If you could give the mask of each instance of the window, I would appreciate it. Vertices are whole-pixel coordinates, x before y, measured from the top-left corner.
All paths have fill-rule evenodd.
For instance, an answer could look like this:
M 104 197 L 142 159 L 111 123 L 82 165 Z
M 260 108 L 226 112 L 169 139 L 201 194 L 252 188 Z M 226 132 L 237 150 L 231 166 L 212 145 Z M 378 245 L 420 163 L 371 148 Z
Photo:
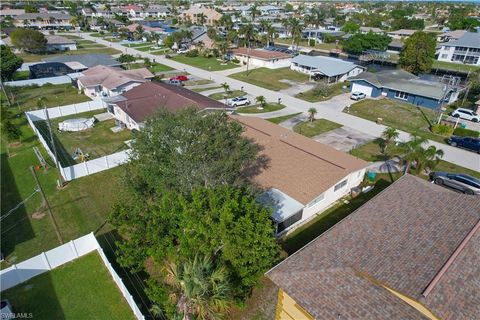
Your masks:
M 322 194 L 310 202 L 310 203 L 306 206 L 311 207 L 324 200 L 325 198 L 325 193 L 322 193 Z
M 408 98 L 408 93 L 400 91 L 396 91 L 395 94 L 395 98 L 405 100 L 409 99 Z
M 443 48 L 445 51 L 449 51 L 451 47 L 449 46 L 445 46 Z
M 340 189 L 347 185 L 347 179 L 343 181 L 334 186 L 334 192 L 335 192 Z
M 446 59 L 448 56 L 448 54 L 442 54 L 441 57 L 442 59 Z

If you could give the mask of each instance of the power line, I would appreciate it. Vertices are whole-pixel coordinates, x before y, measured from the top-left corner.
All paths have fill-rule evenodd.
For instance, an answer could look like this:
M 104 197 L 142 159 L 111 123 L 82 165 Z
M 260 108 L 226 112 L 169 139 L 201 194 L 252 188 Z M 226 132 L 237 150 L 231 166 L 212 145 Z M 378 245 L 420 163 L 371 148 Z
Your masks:
M 37 193 L 41 191 L 40 190 L 37 186 L 37 188 L 35 188 L 33 193 L 30 195 L 24 200 L 19 203 L 13 208 L 6 213 L 1 215 L 0 221 L 2 221 L 10 215 L 21 206 L 23 205 L 31 198 Z

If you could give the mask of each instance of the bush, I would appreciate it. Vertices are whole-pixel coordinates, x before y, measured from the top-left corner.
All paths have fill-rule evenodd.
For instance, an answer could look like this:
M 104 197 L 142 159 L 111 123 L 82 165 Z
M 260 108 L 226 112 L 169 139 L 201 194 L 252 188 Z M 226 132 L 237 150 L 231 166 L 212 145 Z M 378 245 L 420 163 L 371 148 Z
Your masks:
M 238 64 L 240 61 L 236 58 L 235 58 L 230 61 L 236 64 Z
M 315 45 L 315 40 L 313 39 L 309 39 L 309 46 L 314 47 Z
M 480 136 L 480 132 L 473 130 L 468 129 L 459 127 L 457 127 L 453 132 L 453 134 L 457 136 L 468 137 L 473 137 L 477 138 Z
M 173 56 L 166 54 L 168 55 L 165 55 L 166 60 L 167 59 L 171 59 L 172 57 Z
M 198 49 L 194 49 L 189 51 L 184 55 L 187 57 L 198 57 L 199 53 L 199 50 Z
M 453 133 L 453 127 L 443 124 L 434 124 L 436 125 L 432 125 L 431 130 L 434 133 L 443 136 L 448 137 L 452 135 Z

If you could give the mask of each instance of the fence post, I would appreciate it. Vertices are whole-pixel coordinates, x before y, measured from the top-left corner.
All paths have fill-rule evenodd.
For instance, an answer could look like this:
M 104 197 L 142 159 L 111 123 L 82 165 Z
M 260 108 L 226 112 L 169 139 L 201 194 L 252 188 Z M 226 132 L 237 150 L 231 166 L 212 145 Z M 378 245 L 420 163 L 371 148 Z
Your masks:
M 51 266 L 48 260 L 48 257 L 47 257 L 45 252 L 42 252 L 42 257 L 44 261 L 48 268 L 48 270 L 52 270 Z
M 23 281 L 23 280 L 19 272 L 16 264 L 15 263 L 12 267 L 14 268 L 15 272 L 16 275 L 19 281 L 19 282 L 14 285 L 17 285 L 18 283 L 22 283 Z
M 106 157 L 105 155 L 105 160 L 107 169 L 109 169 L 108 154 Z
M 89 175 L 88 164 L 87 166 L 87 161 L 82 162 L 84 163 L 85 170 L 87 175 Z
M 75 244 L 73 240 L 72 239 L 69 243 L 71 248 L 74 253 L 76 258 L 80 257 L 79 256 L 78 251 L 77 252 Z
M 58 110 L 61 118 L 63 116 L 62 109 L 62 107 L 60 106 L 58 106 Z
M 93 110 L 91 108 L 90 101 L 86 102 L 88 103 L 88 107 L 89 111 Z
M 76 104 L 73 104 L 74 110 L 76 115 L 78 112 L 77 111 Z

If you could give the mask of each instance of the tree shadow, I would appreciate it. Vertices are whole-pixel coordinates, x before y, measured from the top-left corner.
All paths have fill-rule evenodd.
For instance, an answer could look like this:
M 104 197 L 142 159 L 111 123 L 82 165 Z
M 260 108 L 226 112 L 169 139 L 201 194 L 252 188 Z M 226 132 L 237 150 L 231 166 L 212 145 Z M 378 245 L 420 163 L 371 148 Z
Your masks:
M 71 166 L 77 164 L 70 154 L 68 152 L 56 134 L 54 129 L 52 127 L 53 138 L 55 145 L 57 153 L 58 159 L 62 167 L 66 167 Z M 46 142 L 48 146 L 53 154 L 53 150 L 50 136 L 48 126 L 46 121 L 35 121 L 34 124 Z

